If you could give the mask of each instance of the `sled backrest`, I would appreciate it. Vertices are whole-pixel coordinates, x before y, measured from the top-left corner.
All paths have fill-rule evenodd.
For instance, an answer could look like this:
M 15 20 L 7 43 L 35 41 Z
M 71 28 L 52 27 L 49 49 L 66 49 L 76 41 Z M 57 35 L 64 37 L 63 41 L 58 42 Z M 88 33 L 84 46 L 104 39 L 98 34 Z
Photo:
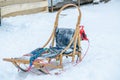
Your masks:
M 56 18 L 54 24 L 54 28 L 52 33 L 48 40 L 44 45 L 43 48 L 49 44 L 50 43 L 52 43 L 52 45 L 50 46 L 54 47 L 55 45 L 55 41 L 56 43 L 56 46 L 61 48 L 62 46 L 64 48 L 61 52 L 60 54 L 64 53 L 65 51 L 73 46 L 73 54 L 77 53 L 76 52 L 76 44 L 79 48 L 80 50 L 80 38 L 79 29 L 81 17 L 81 13 L 80 9 L 77 5 L 73 4 L 68 4 L 64 6 L 57 12 Z M 59 20 L 59 16 L 63 9 L 67 8 L 65 7 L 69 7 L 72 6 L 76 7 L 78 11 L 78 15 L 77 22 L 75 26 L 76 27 L 74 31 L 67 29 L 65 31 L 61 29 L 59 29 L 58 24 Z M 70 35 L 70 37 L 68 37 L 68 35 L 65 35 L 66 34 L 69 34 L 67 33 L 71 32 Z M 60 32 L 63 31 L 65 33 L 65 34 L 63 34 L 64 33 L 59 33 L 60 30 Z M 62 34 L 64 35 L 64 36 L 59 35 Z M 56 37 L 56 41 L 55 40 Z
M 55 36 L 56 40 L 55 38 L 56 42 L 56 47 L 61 48 L 65 48 L 67 45 L 68 47 L 68 45 L 70 42 L 74 34 L 75 30 L 74 29 L 66 28 L 58 28 L 57 27 Z M 69 47 L 72 48 L 73 48 L 73 44 Z

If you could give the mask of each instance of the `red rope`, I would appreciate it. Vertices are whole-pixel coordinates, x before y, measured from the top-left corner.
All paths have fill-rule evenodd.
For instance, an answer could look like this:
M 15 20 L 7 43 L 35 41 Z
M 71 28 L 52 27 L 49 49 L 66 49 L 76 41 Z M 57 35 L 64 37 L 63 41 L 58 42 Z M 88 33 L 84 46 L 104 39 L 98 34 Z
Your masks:
M 88 52 L 90 44 L 89 39 L 88 41 L 88 47 L 85 53 L 82 58 L 82 61 Z
M 83 60 L 87 54 L 90 46 L 90 44 L 89 40 L 87 40 L 88 42 L 88 46 L 83 56 L 79 62 L 78 63 L 78 59 L 77 57 L 76 64 L 73 66 L 75 66 L 83 61 Z

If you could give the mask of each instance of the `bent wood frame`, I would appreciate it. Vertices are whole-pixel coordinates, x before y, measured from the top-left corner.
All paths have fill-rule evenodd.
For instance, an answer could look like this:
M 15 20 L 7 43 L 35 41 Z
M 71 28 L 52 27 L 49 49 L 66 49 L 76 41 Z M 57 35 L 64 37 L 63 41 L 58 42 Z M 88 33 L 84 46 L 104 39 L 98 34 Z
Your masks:
M 80 52 L 76 52 L 76 45 L 78 45 L 79 49 L 79 51 L 81 51 L 80 48 L 80 43 L 81 39 L 80 38 L 79 29 L 81 18 L 81 13 L 80 9 L 77 5 L 73 4 L 68 4 L 64 6 L 58 11 L 58 12 L 56 16 L 56 18 L 54 24 L 54 28 L 52 33 L 48 40 L 43 47 L 43 48 L 47 46 L 50 42 L 51 40 L 52 42 L 52 46 L 54 46 L 54 44 L 55 40 L 54 42 L 55 37 L 55 33 L 56 29 L 58 26 L 59 15 L 62 11 L 64 9 L 67 7 L 73 6 L 77 8 L 79 14 L 78 17 L 76 25 L 75 32 L 73 36 L 73 37 L 68 45 L 68 47 L 67 45 L 65 49 L 61 51 L 60 56 L 60 65 L 62 65 L 62 57 L 64 52 L 68 49 L 69 49 L 73 42 L 74 44 L 74 49 L 72 55 L 72 62 L 74 62 L 75 55 L 77 54 L 79 56 L 79 60 L 81 60 L 81 53 Z

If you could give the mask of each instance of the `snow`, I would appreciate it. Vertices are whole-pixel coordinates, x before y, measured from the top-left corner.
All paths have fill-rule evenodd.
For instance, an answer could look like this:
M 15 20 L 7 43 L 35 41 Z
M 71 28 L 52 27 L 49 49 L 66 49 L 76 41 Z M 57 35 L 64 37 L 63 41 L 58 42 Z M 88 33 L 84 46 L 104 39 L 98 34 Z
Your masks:
M 81 6 L 82 15 L 81 24 L 85 26 L 85 29 L 88 37 L 90 41 L 90 48 L 86 56 L 82 62 L 78 65 L 74 67 L 72 66 L 60 75 L 47 75 L 41 74 L 43 75 L 38 75 L 31 73 L 18 72 L 17 70 L 11 63 L 5 62 L 2 59 L 6 57 L 19 57 L 26 53 L 28 53 L 33 50 L 43 45 L 50 35 L 52 31 L 56 14 L 56 12 L 52 13 L 41 13 L 29 15 L 19 16 L 6 18 L 2 19 L 2 24 L 3 24 L 0 28 L 0 71 L 0 76 L 2 80 L 120 80 L 120 70 L 119 72 L 120 65 L 120 61 L 119 63 L 120 57 L 120 53 L 119 47 L 120 49 L 120 42 L 119 44 L 120 38 L 119 36 L 120 32 L 120 23 L 119 25 L 120 17 L 119 15 L 120 13 L 119 9 L 120 5 L 120 1 L 118 0 L 113 0 L 105 4 L 103 3 L 98 4 L 100 5 L 94 5 L 90 4 L 86 6 Z M 63 27 L 67 27 L 71 26 L 71 28 L 75 28 L 76 20 L 77 22 L 77 17 L 78 13 L 77 12 L 75 13 L 76 8 L 71 8 L 64 10 L 62 14 L 66 14 L 65 15 L 61 15 L 59 21 L 59 26 Z M 83 46 L 88 44 L 86 42 L 82 42 Z

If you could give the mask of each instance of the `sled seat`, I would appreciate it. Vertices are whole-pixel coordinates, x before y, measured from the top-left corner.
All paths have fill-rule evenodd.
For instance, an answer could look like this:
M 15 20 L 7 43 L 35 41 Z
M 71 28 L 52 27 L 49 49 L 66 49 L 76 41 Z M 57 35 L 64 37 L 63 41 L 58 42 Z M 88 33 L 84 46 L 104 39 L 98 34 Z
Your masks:
M 75 30 L 74 29 L 64 28 L 57 28 L 56 31 L 55 36 L 55 40 L 56 46 L 55 47 L 51 47 L 47 49 L 49 50 L 48 53 L 42 55 L 42 57 L 50 57 L 48 56 L 53 57 L 57 55 L 63 50 L 64 50 L 64 49 L 70 42 L 70 41 L 72 38 Z M 62 54 L 70 54 L 72 52 L 74 47 L 73 44 L 72 44 L 69 49 L 68 49 Z M 38 51 L 42 48 L 39 48 L 31 52 L 33 55 L 36 51 L 37 54 L 37 50 Z
M 66 28 L 57 28 L 56 31 L 55 35 L 55 39 L 56 47 L 51 47 L 46 49 L 48 49 L 47 53 L 39 55 L 39 57 L 48 58 L 54 58 L 59 55 L 62 50 L 64 50 L 65 47 L 68 46 L 68 45 L 70 42 L 72 38 L 75 31 L 74 29 Z M 71 55 L 69 54 L 73 53 L 74 45 L 73 44 L 69 47 L 70 48 L 66 50 L 63 54 L 64 55 Z M 39 54 L 41 49 L 43 48 L 37 48 L 37 49 L 31 52 L 31 54 Z M 78 45 L 76 45 L 76 51 L 78 51 Z

